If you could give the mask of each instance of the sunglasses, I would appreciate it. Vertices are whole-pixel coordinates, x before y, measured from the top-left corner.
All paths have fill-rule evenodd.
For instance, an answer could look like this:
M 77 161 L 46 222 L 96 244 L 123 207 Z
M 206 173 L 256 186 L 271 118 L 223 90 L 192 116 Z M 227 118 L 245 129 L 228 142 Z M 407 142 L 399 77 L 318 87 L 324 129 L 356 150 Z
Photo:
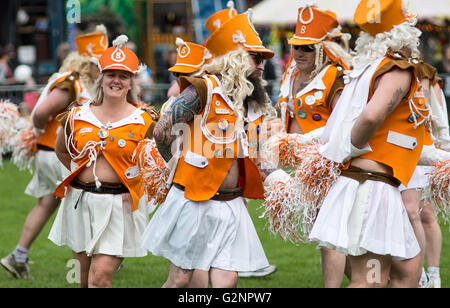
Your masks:
M 315 49 L 314 45 L 294 45 L 293 47 L 297 52 L 300 48 L 301 51 L 306 52 L 311 52 L 315 51 Z
M 249 52 L 249 53 L 252 57 L 256 65 L 259 65 L 264 62 L 264 59 L 261 53 L 253 52 Z
M 182 76 L 186 76 L 190 74 L 176 72 L 172 72 L 173 76 L 176 78 L 178 78 Z

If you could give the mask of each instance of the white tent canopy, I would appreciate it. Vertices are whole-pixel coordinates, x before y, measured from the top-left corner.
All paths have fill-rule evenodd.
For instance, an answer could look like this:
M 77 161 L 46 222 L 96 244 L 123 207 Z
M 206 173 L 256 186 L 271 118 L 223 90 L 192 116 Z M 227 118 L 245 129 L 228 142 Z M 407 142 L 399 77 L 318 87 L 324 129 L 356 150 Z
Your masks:
M 274 24 L 285 25 L 291 25 L 296 24 L 297 18 L 298 8 L 308 3 L 316 3 L 319 9 L 334 11 L 341 22 L 353 21 L 354 12 L 360 0 L 318 0 L 314 1 L 306 0 L 264 0 L 253 7 L 253 23 L 256 25 L 270 25 Z M 428 1 L 418 0 L 402 0 L 407 3 L 407 7 L 410 8 L 411 12 L 417 14 L 419 19 L 442 17 L 450 17 L 450 0 L 432 0 Z

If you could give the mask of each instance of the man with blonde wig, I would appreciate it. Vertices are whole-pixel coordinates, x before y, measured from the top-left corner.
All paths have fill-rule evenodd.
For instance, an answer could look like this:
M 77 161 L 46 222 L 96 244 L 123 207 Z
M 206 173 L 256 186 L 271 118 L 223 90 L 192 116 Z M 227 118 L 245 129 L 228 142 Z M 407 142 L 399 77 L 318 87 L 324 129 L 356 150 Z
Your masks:
M 326 125 L 321 140 L 328 142 L 319 150 L 323 156 L 335 162 L 345 164 L 340 175 L 325 197 L 309 238 L 320 247 L 326 247 L 343 252 L 348 256 L 351 268 L 351 287 L 385 287 L 390 280 L 390 287 L 417 287 L 420 274 L 420 266 L 415 258 L 421 251 L 398 188 L 401 183 L 407 185 L 419 160 L 424 142 L 425 126 L 420 120 L 428 116 L 429 110 L 415 104 L 411 99 L 419 86 L 416 71 L 410 57 L 418 57 L 418 50 L 420 31 L 414 27 L 416 21 L 414 16 L 406 14 L 401 0 L 380 0 L 378 7 L 371 6 L 371 1 L 361 0 L 355 13 L 355 23 L 363 30 L 356 43 L 356 55 L 353 62 L 354 70 L 347 78 L 347 83 L 339 101 Z M 403 260 L 410 263 L 405 274 L 407 279 L 389 272 L 393 260 Z M 420 108 L 419 117 L 416 122 L 411 123 L 408 118 Z M 372 275 L 375 265 L 378 274 Z
M 264 47 L 252 24 L 249 13 L 233 16 L 218 28 L 206 42 L 206 46 L 215 58 L 210 63 L 203 66 L 198 77 L 181 78 L 181 93 L 173 104 L 167 108 L 154 130 L 154 135 L 159 151 L 166 161 L 175 160 L 176 164 L 172 169 L 173 183 L 166 200 L 153 216 L 143 237 L 143 244 L 152 254 L 168 258 L 171 263 L 168 278 L 163 287 L 186 287 L 195 269 L 209 271 L 211 287 L 237 287 L 239 271 L 254 271 L 269 266 L 268 262 L 244 202 L 243 198 L 264 199 L 264 184 L 280 176 L 280 172 L 264 167 L 258 155 L 259 136 L 263 134 L 262 123 L 277 116 L 265 91 L 262 76 L 264 59 L 271 58 L 274 53 Z M 176 138 L 180 132 L 183 136 L 183 146 L 180 155 L 174 155 L 173 148 L 178 150 Z
M 336 15 L 331 12 L 325 12 L 318 9 L 314 6 L 307 5 L 298 9 L 298 19 L 295 34 L 288 42 L 292 47 L 291 61 L 287 65 L 280 88 L 280 97 L 278 105 L 281 111 L 281 116 L 286 132 L 292 134 L 302 134 L 302 139 L 306 142 L 319 137 L 333 109 L 337 102 L 344 87 L 344 73 L 351 65 L 351 56 L 340 46 L 331 39 L 341 31 Z M 321 263 L 323 272 L 325 287 L 339 287 L 341 283 L 345 265 L 345 255 L 323 247 Z

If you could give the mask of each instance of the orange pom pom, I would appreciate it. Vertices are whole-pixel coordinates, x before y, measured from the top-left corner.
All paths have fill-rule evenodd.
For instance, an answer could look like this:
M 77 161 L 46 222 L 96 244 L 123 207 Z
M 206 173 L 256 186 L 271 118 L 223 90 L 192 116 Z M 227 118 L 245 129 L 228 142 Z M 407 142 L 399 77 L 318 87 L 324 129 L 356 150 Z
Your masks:
M 430 173 L 429 184 L 424 190 L 424 199 L 432 204 L 437 214 L 443 218 L 446 223 L 450 222 L 449 221 L 450 211 L 450 189 L 449 185 L 450 181 L 450 160 L 445 161 L 441 161 L 434 165 L 433 169 Z
M 166 185 L 170 172 L 158 150 L 154 140 L 146 139 L 140 141 L 135 151 L 135 155 L 142 178 L 143 186 L 148 201 L 153 200 L 158 204 L 163 203 L 167 195 L 168 191 Z

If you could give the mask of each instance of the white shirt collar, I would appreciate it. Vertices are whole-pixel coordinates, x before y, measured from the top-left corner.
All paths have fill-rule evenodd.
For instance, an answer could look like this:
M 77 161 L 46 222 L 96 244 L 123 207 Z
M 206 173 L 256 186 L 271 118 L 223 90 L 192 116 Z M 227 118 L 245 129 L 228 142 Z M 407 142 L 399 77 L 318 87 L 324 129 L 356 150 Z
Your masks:
M 93 102 L 91 101 L 85 103 L 80 107 L 80 111 L 76 113 L 74 119 L 77 120 L 82 120 L 91 124 L 99 128 L 106 127 L 109 129 L 113 129 L 130 124 L 135 124 L 146 125 L 142 115 L 145 111 L 139 108 L 138 108 L 130 115 L 120 120 L 113 123 L 109 123 L 105 125 L 99 120 L 97 118 L 91 110 L 89 105 Z

